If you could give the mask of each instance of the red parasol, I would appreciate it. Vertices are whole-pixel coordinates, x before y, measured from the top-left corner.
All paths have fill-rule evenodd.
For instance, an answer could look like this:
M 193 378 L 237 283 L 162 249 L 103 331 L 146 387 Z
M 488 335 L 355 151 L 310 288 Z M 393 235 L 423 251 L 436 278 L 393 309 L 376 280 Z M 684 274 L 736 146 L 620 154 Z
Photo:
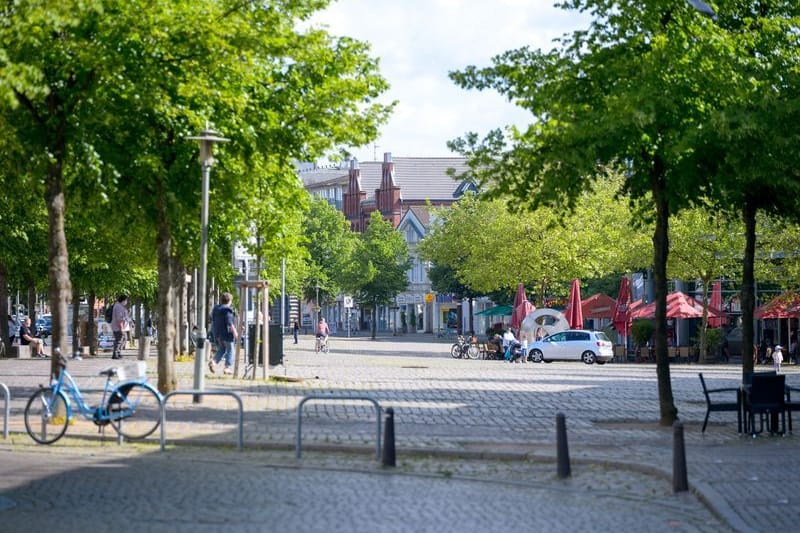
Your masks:
M 777 296 L 769 302 L 755 310 L 754 314 L 755 318 L 764 319 L 800 318 L 800 295 L 793 292 L 786 292 Z
M 667 318 L 681 319 L 700 318 L 702 317 L 703 306 L 693 298 L 678 291 L 669 294 L 667 298 Z M 656 301 L 651 303 L 637 308 L 630 315 L 632 319 L 651 319 L 655 317 L 655 311 Z M 719 319 L 723 317 L 724 313 L 716 307 L 708 306 L 708 315 L 709 319 L 714 318 Z
M 519 282 L 517 291 L 515 295 L 511 320 L 511 327 L 518 330 L 527 314 L 535 310 L 535 306 L 528 301 L 523 284 Z
M 709 305 L 711 309 L 722 310 L 722 305 L 721 282 L 715 282 L 712 286 L 712 290 Z M 716 328 L 723 326 L 727 323 L 727 317 L 723 315 L 722 317 L 709 317 L 708 323 L 711 327 Z
M 580 283 L 577 278 L 572 281 L 567 308 L 564 313 L 567 321 L 571 329 L 583 329 L 583 316 L 580 293 Z
M 629 280 L 627 276 L 623 276 L 621 281 L 613 317 L 613 322 L 615 329 L 623 335 L 623 337 L 627 337 L 628 327 L 631 319 L 630 304 L 631 295 L 630 290 Z

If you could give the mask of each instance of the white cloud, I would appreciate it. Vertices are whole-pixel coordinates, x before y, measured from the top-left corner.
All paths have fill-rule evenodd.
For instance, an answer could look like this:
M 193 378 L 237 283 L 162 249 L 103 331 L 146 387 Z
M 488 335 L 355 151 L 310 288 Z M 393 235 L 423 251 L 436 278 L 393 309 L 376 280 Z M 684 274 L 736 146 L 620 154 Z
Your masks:
M 328 25 L 331 33 L 349 36 L 372 43 L 373 54 L 381 59 L 381 71 L 392 86 L 382 101 L 399 101 L 395 112 L 376 142 L 377 148 L 372 146 L 352 149 L 360 160 L 370 160 L 386 151 L 405 156 L 433 156 L 451 155 L 445 143 L 470 131 L 481 133 L 510 124 L 525 125 L 529 118 L 527 113 L 509 103 L 495 92 L 466 91 L 459 88 L 447 77 L 448 72 L 462 69 L 468 65 L 488 66 L 492 57 L 505 51 L 525 46 L 550 49 L 554 38 L 587 24 L 586 17 L 575 12 L 566 12 L 553 7 L 552 0 L 397 0 L 339 0 L 314 18 L 314 22 Z

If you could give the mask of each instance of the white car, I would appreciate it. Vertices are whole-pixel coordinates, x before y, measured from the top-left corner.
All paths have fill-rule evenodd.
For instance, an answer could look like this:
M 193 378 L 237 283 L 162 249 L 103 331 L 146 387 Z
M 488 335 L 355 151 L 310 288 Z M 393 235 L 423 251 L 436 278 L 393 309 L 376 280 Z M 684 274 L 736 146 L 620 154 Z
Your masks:
M 587 330 L 567 330 L 552 334 L 538 341 L 533 342 L 529 347 L 528 355 L 530 360 L 534 362 L 549 362 L 555 360 L 580 360 L 587 364 L 603 364 L 613 358 L 613 345 L 603 332 Z

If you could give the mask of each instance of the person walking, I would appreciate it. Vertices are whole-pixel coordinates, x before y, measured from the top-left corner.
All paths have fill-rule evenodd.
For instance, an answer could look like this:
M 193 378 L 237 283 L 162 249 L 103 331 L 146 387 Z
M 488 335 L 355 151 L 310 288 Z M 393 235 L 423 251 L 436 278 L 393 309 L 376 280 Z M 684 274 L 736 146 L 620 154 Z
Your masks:
M 233 297 L 231 293 L 225 292 L 220 295 L 220 303 L 215 306 L 212 311 L 211 318 L 212 325 L 211 329 L 217 349 L 212 359 L 208 362 L 209 368 L 212 374 L 216 372 L 216 366 L 221 362 L 224 356 L 225 362 L 224 375 L 233 375 L 233 352 L 235 343 L 238 336 L 232 304 Z
M 126 306 L 128 301 L 127 295 L 122 294 L 118 296 L 117 301 L 114 305 L 112 311 L 112 317 L 111 326 L 113 337 L 112 359 L 122 359 L 121 351 L 125 341 L 123 332 L 126 325 L 130 319 Z
M 299 325 L 297 320 L 296 319 L 293 323 L 293 332 L 294 344 L 298 344 Z
M 773 365 L 774 369 L 777 374 L 780 374 L 781 366 L 782 361 L 783 363 L 783 358 L 782 349 L 781 345 L 775 345 L 772 355 Z

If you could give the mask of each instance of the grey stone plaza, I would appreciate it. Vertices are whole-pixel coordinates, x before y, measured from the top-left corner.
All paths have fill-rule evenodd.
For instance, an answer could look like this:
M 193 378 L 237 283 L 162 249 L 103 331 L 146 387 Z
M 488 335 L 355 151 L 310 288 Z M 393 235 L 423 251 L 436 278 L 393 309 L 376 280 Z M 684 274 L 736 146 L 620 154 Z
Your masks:
M 523 364 L 450 358 L 448 344 L 428 336 L 403 336 L 376 339 L 332 337 L 330 354 L 314 354 L 312 337 L 302 337 L 296 346 L 285 340 L 285 365 L 271 369 L 269 381 L 234 379 L 220 374 L 207 376 L 206 389 L 237 392 L 244 404 L 244 452 L 237 452 L 237 404 L 228 396 L 207 396 L 197 405 L 188 396 L 170 398 L 166 430 L 167 450 L 160 452 L 158 431 L 144 443 L 119 443 L 110 427 L 103 436 L 91 422 L 75 421 L 62 440 L 48 447 L 35 445 L 25 432 L 22 417 L 26 399 L 46 377 L 48 361 L 0 359 L 0 381 L 11 389 L 10 439 L 0 442 L 0 531 L 35 531 L 56 526 L 61 531 L 83 531 L 96 528 L 135 531 L 505 531 L 739 531 L 796 530 L 800 519 L 798 443 L 796 435 L 751 437 L 738 435 L 735 413 L 713 413 L 704 436 L 700 430 L 706 410 L 698 373 L 702 371 L 711 387 L 735 386 L 741 379 L 741 365 L 672 365 L 671 370 L 675 402 L 684 425 L 689 491 L 672 494 L 673 428 L 659 427 L 655 366 L 647 364 L 585 365 L 581 363 Z M 295 458 L 298 403 L 307 395 L 367 396 L 394 410 L 397 468 L 382 467 L 376 456 L 375 409 L 368 401 L 308 401 L 302 411 L 302 458 Z M 70 363 L 69 369 L 81 387 L 95 391 L 103 386 L 97 371 L 111 365 L 108 355 Z M 566 479 L 556 477 L 556 414 L 565 414 L 572 475 Z M 181 389 L 191 389 L 193 364 L 176 362 Z M 785 367 L 787 383 L 800 386 L 800 372 L 792 365 Z M 147 362 L 154 371 L 155 357 Z

